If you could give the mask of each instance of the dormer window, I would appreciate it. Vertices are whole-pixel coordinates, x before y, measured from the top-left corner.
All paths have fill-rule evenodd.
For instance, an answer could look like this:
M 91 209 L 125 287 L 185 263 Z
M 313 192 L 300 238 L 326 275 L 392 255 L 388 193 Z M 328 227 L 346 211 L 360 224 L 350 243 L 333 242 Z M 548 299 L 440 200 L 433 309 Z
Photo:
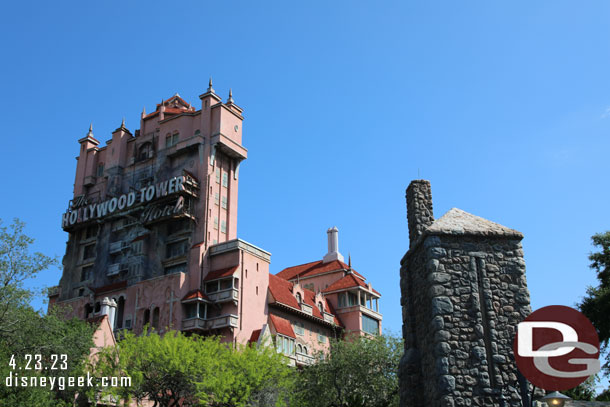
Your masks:
M 302 298 L 300 293 L 296 293 L 296 298 L 299 305 L 301 305 L 302 301 Z
M 319 302 L 318 303 L 318 307 L 321 313 L 325 312 L 324 311 L 323 303 L 321 301 Z

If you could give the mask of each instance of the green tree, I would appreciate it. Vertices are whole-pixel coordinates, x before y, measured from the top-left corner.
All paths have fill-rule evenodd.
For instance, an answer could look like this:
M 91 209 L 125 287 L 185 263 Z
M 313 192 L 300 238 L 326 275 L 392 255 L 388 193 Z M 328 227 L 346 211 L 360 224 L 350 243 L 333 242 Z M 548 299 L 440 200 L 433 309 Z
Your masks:
M 371 338 L 353 336 L 343 340 L 333 340 L 331 344 L 331 352 L 322 360 L 322 355 L 318 355 L 321 360 L 317 363 L 306 367 L 300 374 L 296 385 L 298 402 L 303 406 L 330 407 L 379 407 L 398 406 L 399 398 L 398 367 L 403 348 L 401 339 L 390 336 L 382 336 Z
M 220 342 L 219 338 L 203 337 L 196 335 L 186 336 L 180 332 L 171 331 L 162 336 L 149 330 L 146 334 L 139 336 L 128 333 L 115 348 L 102 351 L 99 361 L 94 368 L 97 375 L 111 376 L 118 375 L 131 377 L 131 387 L 116 388 L 106 390 L 125 400 L 151 400 L 156 407 L 193 406 L 235 407 L 248 405 L 251 400 L 267 399 L 266 395 L 280 389 L 270 405 L 283 405 L 288 381 L 293 372 L 286 364 L 283 357 L 270 348 L 240 347 L 236 349 Z
M 599 380 L 596 375 L 591 375 L 586 381 L 575 387 L 566 391 L 563 391 L 563 394 L 575 400 L 584 400 L 589 401 L 594 400 L 596 394 L 595 387 Z
M 0 388 L 0 406 L 53 406 L 72 405 L 76 393 L 79 389 L 66 387 L 62 390 L 45 387 L 27 387 L 7 386 L 6 378 L 23 377 L 52 377 L 56 380 L 61 377 L 82 375 L 85 362 L 92 344 L 93 327 L 77 319 L 65 319 L 62 309 L 56 308 L 44 315 L 34 310 L 29 303 L 34 295 L 34 291 L 24 288 L 24 282 L 55 263 L 54 259 L 39 253 L 30 254 L 30 247 L 34 240 L 23 234 L 24 224 L 16 219 L 10 227 L 0 226 L 0 361 L 0 375 L 5 381 Z M 43 368 L 52 366 L 52 355 L 67 354 L 67 369 L 49 370 Z M 35 362 L 30 363 L 29 370 L 25 369 L 27 364 L 26 355 L 40 355 L 41 369 L 36 369 Z M 9 365 L 10 360 L 15 362 L 13 366 Z
M 608 232 L 597 234 L 592 237 L 592 244 L 600 250 L 589 254 L 590 266 L 596 272 L 596 276 L 599 282 L 598 287 L 588 287 L 587 292 L 578 308 L 586 315 L 593 324 L 597 330 L 602 348 L 602 350 L 607 350 L 610 337 L 610 309 L 610 230 Z M 606 353 L 606 362 L 603 367 L 606 373 L 610 373 L 610 355 Z

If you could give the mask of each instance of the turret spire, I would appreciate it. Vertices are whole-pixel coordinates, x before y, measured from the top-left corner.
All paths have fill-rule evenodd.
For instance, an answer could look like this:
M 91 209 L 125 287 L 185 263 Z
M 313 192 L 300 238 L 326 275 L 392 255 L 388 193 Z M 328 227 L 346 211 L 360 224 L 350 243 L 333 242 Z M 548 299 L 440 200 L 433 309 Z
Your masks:
M 210 76 L 209 82 L 209 86 L 207 90 L 207 92 L 209 92 L 213 93 L 214 91 L 213 87 L 212 86 L 212 77 Z
M 231 104 L 234 103 L 232 95 L 232 90 L 230 87 L 229 96 L 227 103 Z

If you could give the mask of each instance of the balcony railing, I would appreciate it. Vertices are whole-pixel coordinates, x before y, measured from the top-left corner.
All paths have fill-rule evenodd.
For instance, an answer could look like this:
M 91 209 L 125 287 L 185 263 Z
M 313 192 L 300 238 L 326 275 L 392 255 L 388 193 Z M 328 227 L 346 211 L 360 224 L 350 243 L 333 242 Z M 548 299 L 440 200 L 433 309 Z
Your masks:
M 107 276 L 117 275 L 120 271 L 127 270 L 127 264 L 116 263 L 114 264 L 110 264 L 108 267 L 107 272 Z
M 296 360 L 298 364 L 306 365 L 310 365 L 315 363 L 315 358 L 309 355 L 299 354 L 301 353 L 296 353 Z
M 301 310 L 305 313 L 309 315 L 312 315 L 312 306 L 309 305 L 303 302 L 301 304 Z
M 334 323 L 334 315 L 323 311 L 324 321 L 330 323 Z
M 239 296 L 238 293 L 238 289 L 233 288 L 226 289 L 219 291 L 206 294 L 210 300 L 210 301 L 214 302 L 218 302 L 237 301 Z
M 194 318 L 184 319 L 182 323 L 182 330 L 203 330 L 218 329 L 227 327 L 231 327 L 238 328 L 238 316 L 233 314 L 222 315 L 222 316 L 205 319 L 196 317 Z
M 115 253 L 128 249 L 129 245 L 128 242 L 124 241 L 116 241 L 118 242 L 114 242 L 110 243 L 109 247 L 109 251 L 111 254 Z

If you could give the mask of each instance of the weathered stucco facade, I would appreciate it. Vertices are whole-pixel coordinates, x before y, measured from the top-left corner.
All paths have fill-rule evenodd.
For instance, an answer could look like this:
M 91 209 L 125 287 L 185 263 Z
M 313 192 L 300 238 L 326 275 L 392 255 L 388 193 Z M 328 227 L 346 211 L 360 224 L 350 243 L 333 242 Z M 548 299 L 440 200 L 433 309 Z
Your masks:
M 401 389 L 401 406 L 409 407 L 492 406 L 522 406 L 522 398 L 527 397 L 528 387 L 519 374 L 514 361 L 512 346 L 516 325 L 531 313 L 521 242 L 521 233 L 454 208 L 438 220 L 434 221 L 430 183 L 424 180 L 415 180 L 409 186 L 406 194 L 410 244 L 409 250 L 401 261 L 401 301 L 403 312 L 403 334 L 405 341 L 405 352 L 400 367 Z
M 79 142 L 73 197 L 61 219 L 62 227 L 68 234 L 62 277 L 58 286 L 50 290 L 50 305 L 59 304 L 70 307 L 74 315 L 95 321 L 104 316 L 117 338 L 124 329 L 140 333 L 146 325 L 162 333 L 170 329 L 201 335 L 219 335 L 223 341 L 235 343 L 261 342 L 273 335 L 277 340 L 277 347 L 296 364 L 314 363 L 313 352 L 329 350 L 329 338 L 351 331 L 363 334 L 381 331 L 381 317 L 377 302 L 380 296 L 363 277 L 344 262 L 338 250 L 338 229 L 328 229 L 328 252 L 323 260 L 289 268 L 275 276 L 270 274 L 271 253 L 237 238 L 237 216 L 240 163 L 247 158 L 247 150 L 242 144 L 242 109 L 234 103 L 231 92 L 226 103 L 216 94 L 210 81 L 207 91 L 199 96 L 201 104 L 198 110 L 177 94 L 159 103 L 152 113 L 141 112 L 140 129 L 131 132 L 123 121 L 103 147 L 91 130 Z

